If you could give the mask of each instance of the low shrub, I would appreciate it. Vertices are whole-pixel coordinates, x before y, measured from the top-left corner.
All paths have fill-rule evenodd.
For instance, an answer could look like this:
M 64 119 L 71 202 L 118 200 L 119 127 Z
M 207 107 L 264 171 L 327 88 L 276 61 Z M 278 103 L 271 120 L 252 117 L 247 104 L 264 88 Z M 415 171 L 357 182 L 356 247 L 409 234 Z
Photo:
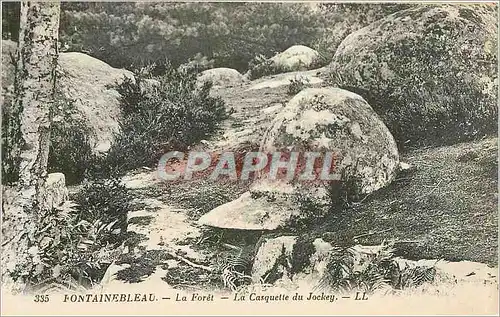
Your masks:
M 123 173 L 138 167 L 155 165 L 163 153 L 172 150 L 185 150 L 189 146 L 208 137 L 217 131 L 222 121 L 228 117 L 223 99 L 210 96 L 211 83 L 206 83 L 202 86 L 197 86 L 197 73 L 187 68 L 174 68 L 169 66 L 163 76 L 155 77 L 149 75 L 147 70 L 136 72 L 135 79 L 125 78 L 117 89 L 121 96 L 121 104 L 123 116 L 121 123 L 121 132 L 117 137 L 108 154 L 99 164 L 101 168 L 98 173 L 104 176 L 114 172 Z
M 30 287 L 37 288 L 52 283 L 53 279 L 74 280 L 69 271 L 74 259 L 78 258 L 78 250 L 73 240 L 72 225 L 76 210 L 74 209 L 75 205 L 71 202 L 67 202 L 61 206 L 58 206 L 46 212 L 38 217 L 38 222 L 35 234 L 35 238 L 38 245 L 35 247 L 38 255 L 33 258 L 33 271 L 29 272 L 28 284 Z
M 362 291 L 371 294 L 376 291 L 390 288 L 387 276 L 393 255 L 391 245 L 374 246 L 372 249 L 379 249 L 375 252 L 370 249 L 366 250 L 359 246 L 346 247 L 336 247 L 330 252 L 325 273 L 319 284 L 319 288 L 332 290 L 337 293 L 351 293 L 355 291 Z
M 393 243 L 382 243 L 381 245 L 369 246 L 354 245 L 347 247 L 334 247 L 329 253 L 325 273 L 316 288 L 322 290 L 327 290 L 342 294 L 351 294 L 354 292 L 364 292 L 368 294 L 372 294 L 378 292 L 389 293 L 394 290 L 415 289 L 432 283 L 440 277 L 434 263 L 421 263 L 402 259 L 394 256 L 393 251 Z
M 101 247 L 110 244 L 120 243 L 126 235 L 127 223 L 127 213 L 130 208 L 131 195 L 127 188 L 123 185 L 119 179 L 99 179 L 84 183 L 82 189 L 72 198 L 77 204 L 78 215 L 77 221 L 93 225 L 100 229 L 95 232 L 95 240 L 100 242 Z
M 249 66 L 248 77 L 251 81 L 262 77 L 276 74 L 283 73 L 291 71 L 291 70 L 279 66 L 269 59 L 268 59 L 263 55 L 258 55 L 249 62 Z
M 308 87 L 310 87 L 310 82 L 309 78 L 300 76 L 296 76 L 295 78 L 290 80 L 290 83 L 288 87 L 287 94 L 290 95 L 295 95 L 304 89 Z

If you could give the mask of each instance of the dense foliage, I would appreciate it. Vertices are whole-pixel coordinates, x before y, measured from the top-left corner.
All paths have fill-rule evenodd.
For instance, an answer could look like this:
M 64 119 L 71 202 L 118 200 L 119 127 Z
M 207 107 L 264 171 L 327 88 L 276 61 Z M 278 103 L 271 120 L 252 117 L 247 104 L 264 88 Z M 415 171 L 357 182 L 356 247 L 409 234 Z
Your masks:
M 117 3 L 97 2 L 64 2 L 62 5 L 60 27 L 61 50 L 83 52 L 106 62 L 112 66 L 137 69 L 156 62 L 159 73 L 167 57 L 175 67 L 198 55 L 214 61 L 214 67 L 231 67 L 243 72 L 247 70 L 249 62 L 258 55 L 269 57 L 294 45 L 301 44 L 317 49 L 325 60 L 331 59 L 337 46 L 349 33 L 389 14 L 410 6 L 409 4 L 332 4 L 266 3 L 163 3 L 159 2 L 143 3 L 121 2 Z M 15 3 L 3 3 L 2 38 L 17 40 L 18 11 L 20 7 Z
M 84 287 L 90 287 L 101 280 L 108 266 L 121 254 L 123 243 L 126 237 L 127 221 L 127 213 L 130 208 L 130 195 L 126 188 L 116 179 L 86 182 L 80 191 L 62 205 L 57 206 L 40 216 L 35 236 L 38 243 L 35 247 L 37 254 L 34 261 L 34 271 L 30 273 L 30 287 L 36 289 L 58 288 L 69 289 Z
M 139 68 L 152 63 L 161 66 L 167 57 L 176 67 L 197 53 L 215 60 L 215 65 L 235 68 L 241 71 L 246 69 L 249 61 L 259 53 L 268 57 L 295 44 L 311 45 L 313 40 L 325 32 L 326 23 L 322 17 L 314 12 L 310 6 L 301 4 L 215 3 L 119 3 L 65 3 L 61 23 L 61 42 L 69 51 L 83 51 L 116 67 L 124 67 Z

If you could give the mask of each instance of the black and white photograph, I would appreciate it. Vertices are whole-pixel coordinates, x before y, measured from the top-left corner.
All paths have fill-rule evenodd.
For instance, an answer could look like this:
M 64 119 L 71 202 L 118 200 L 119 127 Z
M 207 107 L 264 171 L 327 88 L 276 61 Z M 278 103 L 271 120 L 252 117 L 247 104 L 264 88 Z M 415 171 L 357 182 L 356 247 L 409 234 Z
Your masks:
M 498 3 L 494 1 L 390 2 L 346 1 L 189 2 L 171 1 L 104 2 L 102 1 L 2 1 L 1 98 L 1 267 L 2 316 L 22 316 L 283 315 L 498 315 Z

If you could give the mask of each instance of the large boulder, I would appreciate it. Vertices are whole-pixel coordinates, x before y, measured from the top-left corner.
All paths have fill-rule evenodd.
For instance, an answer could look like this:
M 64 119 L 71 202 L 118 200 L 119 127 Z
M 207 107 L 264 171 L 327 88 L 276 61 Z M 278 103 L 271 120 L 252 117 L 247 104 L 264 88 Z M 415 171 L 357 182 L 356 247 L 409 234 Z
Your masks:
M 133 77 L 132 73 L 126 70 L 113 68 L 106 63 L 82 53 L 60 53 L 59 64 L 61 68 L 61 76 L 59 80 L 59 87 L 64 95 L 75 102 L 75 106 L 89 126 L 93 131 L 93 136 L 95 139 L 95 148 L 100 151 L 106 151 L 110 146 L 113 140 L 114 134 L 119 131 L 119 126 L 120 108 L 119 101 L 120 95 L 113 87 L 123 80 L 124 76 Z
M 497 31 L 496 6 L 484 4 L 462 5 L 421 5 L 394 13 L 351 34 L 339 46 L 328 69 L 327 78 L 332 84 L 360 94 L 371 104 L 387 125 L 400 145 L 413 146 L 454 142 L 497 131 Z
M 282 52 L 277 54 L 270 59 L 278 68 L 286 69 L 290 71 L 305 70 L 313 68 L 319 57 L 319 53 L 315 50 L 306 46 L 302 45 L 294 45 Z
M 297 168 L 292 179 L 279 171 L 276 176 L 263 172 L 259 174 L 249 190 L 235 200 L 214 209 L 199 219 L 200 224 L 223 228 L 254 230 L 271 230 L 292 225 L 303 220 L 308 221 L 325 216 L 330 209 L 332 202 L 332 190 L 341 188 L 359 194 L 367 194 L 379 189 L 393 181 L 399 167 L 399 156 L 396 144 L 390 132 L 370 106 L 362 97 L 345 90 L 330 87 L 328 88 L 308 88 L 296 95 L 276 117 L 261 143 L 260 151 L 266 153 L 281 152 L 285 156 L 289 153 L 297 153 L 316 152 L 322 154 L 330 152 L 335 155 L 335 173 L 338 178 L 331 180 L 321 179 L 321 175 L 316 175 L 315 179 L 306 181 L 300 178 L 304 171 Z
M 124 76 L 133 77 L 132 73 L 126 70 L 114 68 L 99 60 L 82 53 L 70 52 L 72 53 L 60 53 L 59 60 L 57 87 L 58 92 L 72 103 L 77 111 L 77 118 L 83 121 L 91 130 L 92 134 L 90 138 L 95 151 L 105 151 L 110 147 L 115 133 L 119 131 L 119 119 L 120 113 L 119 94 L 113 87 L 122 80 Z M 2 41 L 2 92 L 12 91 L 15 68 L 9 56 L 16 56 L 17 44 L 11 41 Z
M 399 166 L 399 156 L 397 147 L 393 137 L 385 125 L 367 102 L 357 94 L 337 88 L 327 87 L 323 88 L 309 88 L 302 91 L 294 97 L 274 120 L 262 143 L 261 150 L 265 152 L 273 152 L 286 150 L 292 152 L 296 151 L 301 152 L 309 151 L 326 152 L 331 151 L 336 154 L 336 170 L 338 174 L 348 173 L 347 177 L 355 180 L 360 192 L 366 194 L 375 191 L 391 182 Z
M 323 278 L 327 272 L 331 251 L 335 249 L 331 244 L 319 238 L 312 241 L 306 241 L 297 236 L 280 236 L 276 237 L 263 238 L 258 247 L 254 260 L 252 268 L 252 280 L 256 282 L 273 283 L 281 279 L 287 279 L 299 286 L 312 286 L 317 285 Z
M 201 83 L 207 82 L 211 81 L 214 87 L 229 87 L 239 85 L 249 80 L 236 70 L 229 68 L 215 68 L 213 69 L 209 69 L 204 71 L 199 74 L 198 81 Z

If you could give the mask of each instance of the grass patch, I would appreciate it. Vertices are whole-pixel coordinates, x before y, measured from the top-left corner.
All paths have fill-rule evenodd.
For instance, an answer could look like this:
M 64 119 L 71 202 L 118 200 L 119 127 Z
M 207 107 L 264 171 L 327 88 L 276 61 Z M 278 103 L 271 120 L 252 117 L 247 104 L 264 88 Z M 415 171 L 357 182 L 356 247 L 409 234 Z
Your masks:
M 407 153 L 402 159 L 415 167 L 412 171 L 401 175 L 389 186 L 369 196 L 361 204 L 351 204 L 348 209 L 330 215 L 326 221 L 313 230 L 317 235 L 322 236 L 325 240 L 348 245 L 354 242 L 354 237 L 365 233 L 386 232 L 360 237 L 357 242 L 364 245 L 376 245 L 385 240 L 395 240 L 395 254 L 411 259 L 432 259 L 441 258 L 452 261 L 468 260 L 492 264 L 497 263 L 497 140 L 493 138 L 475 142 L 465 143 L 444 147 L 419 150 Z M 473 151 L 478 155 L 470 160 L 463 161 L 463 154 Z
M 186 151 L 189 146 L 209 137 L 218 131 L 222 122 L 228 117 L 224 102 L 221 98 L 210 96 L 211 83 L 206 83 L 200 88 L 197 83 L 197 74 L 187 68 L 177 69 L 167 65 L 164 75 L 155 77 L 150 74 L 150 68 L 135 73 L 135 78 L 125 78 L 116 88 L 121 95 L 120 102 L 123 117 L 120 123 L 121 130 L 107 155 L 93 172 L 93 175 L 123 175 L 128 171 L 145 166 L 150 167 L 155 165 L 163 154 L 169 151 Z
M 174 258 L 166 252 L 159 250 L 152 250 L 145 252 L 142 256 L 134 258 L 130 257 L 124 257 L 120 260 L 115 263 L 119 265 L 126 264 L 131 265 L 117 272 L 116 276 L 118 280 L 122 280 L 131 283 L 139 283 L 143 281 L 148 277 L 152 275 L 155 271 L 157 266 L 162 265 L 164 261 Z
M 137 225 L 146 226 L 150 224 L 154 218 L 155 217 L 149 216 L 143 216 L 139 217 L 135 217 L 129 220 L 128 222 L 129 226 L 131 224 Z

